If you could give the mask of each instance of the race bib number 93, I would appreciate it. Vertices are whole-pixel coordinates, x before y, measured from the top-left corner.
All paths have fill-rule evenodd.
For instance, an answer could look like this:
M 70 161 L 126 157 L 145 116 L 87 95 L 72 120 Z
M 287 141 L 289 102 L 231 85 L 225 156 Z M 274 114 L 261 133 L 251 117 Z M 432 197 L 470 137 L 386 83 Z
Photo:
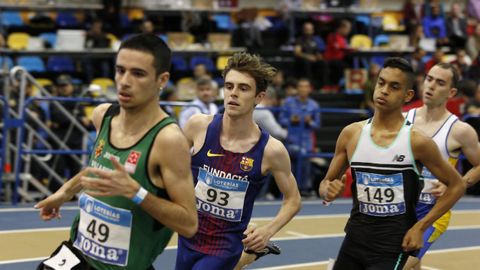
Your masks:
M 243 210 L 245 195 L 249 185 L 249 182 L 218 177 L 208 172 L 204 169 L 200 167 L 198 175 L 198 181 L 195 190 L 197 201 L 197 208 L 199 211 L 206 212 L 218 218 L 233 222 L 237 222 L 241 221 Z

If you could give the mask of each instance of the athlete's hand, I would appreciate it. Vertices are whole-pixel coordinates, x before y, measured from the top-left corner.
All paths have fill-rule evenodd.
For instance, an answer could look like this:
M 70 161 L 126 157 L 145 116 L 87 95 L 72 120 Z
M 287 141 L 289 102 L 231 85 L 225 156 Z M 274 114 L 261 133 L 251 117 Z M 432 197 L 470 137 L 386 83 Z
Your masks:
M 57 191 L 57 192 L 53 194 L 36 204 L 34 208 L 41 210 L 39 214 L 41 219 L 46 221 L 50 220 L 54 218 L 60 219 L 61 217 L 60 211 L 60 207 L 65 201 L 65 197 L 63 193 L 59 191 Z
M 342 194 L 343 194 L 345 187 L 345 183 L 346 175 L 343 175 L 341 179 L 329 180 L 325 180 L 321 182 L 319 192 L 320 196 L 322 196 L 325 201 L 329 202 L 335 199 Z
M 431 190 L 432 195 L 436 198 L 442 197 L 445 192 L 447 188 L 447 186 L 441 182 L 439 181 L 434 183 L 433 184 L 433 188 Z
M 413 227 L 408 230 L 403 239 L 402 246 L 403 250 L 406 252 L 414 251 L 419 249 L 423 247 L 423 234 L 424 232 L 420 229 L 418 227 L 416 223 Z
M 262 227 L 258 227 L 255 225 L 250 224 L 247 228 L 243 233 L 246 237 L 242 240 L 244 247 L 250 250 L 256 251 L 260 251 L 266 247 L 271 236 L 270 232 L 269 232 L 265 226 Z
M 110 159 L 115 169 L 112 171 L 108 171 L 96 168 L 89 167 L 87 169 L 86 175 L 96 175 L 97 177 L 82 176 L 81 179 L 82 186 L 87 189 L 85 192 L 90 195 L 95 196 L 124 196 L 130 199 L 133 198 L 140 187 L 138 183 L 134 180 L 133 180 L 125 169 L 116 159 L 112 157 Z

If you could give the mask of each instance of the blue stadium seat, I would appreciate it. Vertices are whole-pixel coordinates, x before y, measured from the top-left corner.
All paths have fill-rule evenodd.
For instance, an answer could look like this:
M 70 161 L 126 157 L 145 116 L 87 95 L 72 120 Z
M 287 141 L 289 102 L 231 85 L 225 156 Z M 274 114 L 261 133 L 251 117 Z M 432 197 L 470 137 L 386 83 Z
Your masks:
M 213 19 L 216 23 L 216 25 L 219 29 L 224 30 L 232 30 L 236 28 L 236 27 L 232 20 L 231 21 L 231 16 L 226 14 L 217 14 L 213 16 Z
M 215 67 L 215 65 L 210 57 L 206 56 L 193 56 L 190 60 L 190 69 L 192 69 L 193 70 L 195 66 L 199 64 L 203 64 L 205 65 L 207 70 L 211 72 L 212 71 L 214 71 Z
M 47 62 L 47 69 L 48 71 L 59 72 L 74 72 L 75 70 L 75 66 L 71 58 L 64 56 L 50 56 Z
M 23 26 L 24 24 L 19 12 L 13 11 L 3 11 L 5 12 L 0 12 L 1 24 L 2 25 L 6 27 L 15 26 Z
M 172 71 L 187 71 L 189 67 L 188 66 L 187 62 L 184 57 L 178 55 L 174 55 L 172 58 L 171 63 L 172 61 Z
M 77 19 L 72 12 L 59 12 L 57 16 L 56 21 L 57 26 L 64 27 L 74 27 L 79 25 L 77 24 L 79 24 Z
M 44 40 L 49 44 L 51 48 L 53 48 L 55 47 L 57 38 L 57 34 L 52 32 L 50 32 L 40 33 L 39 37 Z
M 21 56 L 17 58 L 17 64 L 23 67 L 29 72 L 45 72 L 45 66 L 43 61 L 40 57 L 36 56 Z
M 389 36 L 387 35 L 381 34 L 376 36 L 375 35 L 374 42 L 374 46 L 379 46 L 388 45 L 390 40 Z
M 0 59 L 0 70 L 3 69 L 4 65 L 5 62 L 6 64 L 8 69 L 11 69 L 13 66 L 13 62 L 11 58 L 7 56 L 1 56 Z

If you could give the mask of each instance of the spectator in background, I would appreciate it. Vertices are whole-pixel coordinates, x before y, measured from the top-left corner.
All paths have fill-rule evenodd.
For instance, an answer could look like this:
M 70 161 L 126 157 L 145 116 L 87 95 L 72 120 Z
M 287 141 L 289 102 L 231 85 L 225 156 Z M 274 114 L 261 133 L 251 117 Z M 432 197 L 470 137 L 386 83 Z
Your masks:
M 161 91 L 160 96 L 160 101 L 171 102 L 176 101 L 178 100 L 177 96 L 177 92 L 175 86 L 172 84 L 167 84 L 167 86 Z M 177 116 L 175 111 L 173 107 L 169 105 L 161 105 L 162 110 L 164 111 L 170 116 L 176 119 L 177 119 Z
M 416 108 L 423 106 L 423 100 L 422 98 L 423 94 L 423 90 L 424 80 L 425 76 L 423 72 L 419 72 L 415 73 L 415 79 L 413 87 L 414 93 L 415 91 L 415 96 L 407 103 L 403 105 L 402 110 L 403 112 L 407 112 L 411 109 Z
M 426 16 L 422 19 L 422 23 L 425 35 L 425 37 L 430 38 L 435 38 L 438 45 L 443 45 L 448 43 L 446 28 L 445 18 L 440 14 L 440 8 L 439 4 L 435 4 L 431 3 L 431 16 Z
M 107 35 L 103 30 L 103 24 L 102 20 L 98 19 L 94 19 L 91 25 L 90 29 L 87 33 L 85 47 L 86 49 L 101 48 L 110 48 L 110 41 L 107 36 Z M 84 59 L 85 67 L 86 65 L 85 71 L 88 81 L 90 81 L 95 77 L 105 77 L 110 78 L 111 76 L 110 68 L 111 64 L 109 60 L 103 59 L 96 59 L 92 60 L 87 57 Z
M 469 37 L 467 41 L 466 48 L 468 55 L 473 59 L 477 59 L 480 49 L 480 23 L 478 24 L 477 24 L 475 28 L 475 32 Z
M 256 110 L 254 110 L 253 115 L 254 120 L 261 128 L 267 132 L 272 136 L 277 139 L 284 142 L 287 137 L 288 132 L 278 123 L 273 113 L 269 108 L 275 108 L 278 106 L 278 102 L 275 90 L 271 87 L 268 87 L 265 96 L 260 103 L 256 106 Z
M 297 77 L 306 77 L 313 82 L 315 89 L 318 89 L 324 86 L 327 78 L 327 69 L 328 67 L 323 56 L 323 52 L 325 49 L 325 43 L 315 32 L 314 26 L 312 22 L 304 22 L 302 29 L 302 33 L 296 41 L 294 50 L 295 62 L 296 66 L 295 69 Z
M 51 125 L 51 129 L 58 137 L 67 146 L 72 150 L 81 150 L 83 145 L 83 132 L 73 123 L 71 119 L 60 110 L 54 103 L 50 103 Z M 83 164 L 80 163 L 70 155 L 56 155 L 51 166 L 52 169 L 61 177 L 70 178 L 77 174 L 81 169 Z M 59 102 L 78 123 L 79 124 L 85 127 L 89 127 L 91 124 L 90 120 L 86 117 L 83 105 L 78 102 Z M 70 76 L 63 74 L 56 79 L 56 92 L 59 97 L 75 97 L 75 90 Z M 49 190 L 55 192 L 62 184 L 54 180 L 50 179 L 49 184 Z M 63 149 L 60 145 L 52 141 L 52 146 L 56 149 Z M 80 159 L 81 159 L 79 155 L 75 155 Z
M 465 46 L 467 35 L 467 21 L 463 15 L 459 3 L 454 2 L 451 6 L 451 11 L 449 16 L 446 21 L 446 26 L 447 34 L 449 41 L 449 43 L 453 50 L 460 48 L 464 48 Z
M 320 108 L 316 101 L 308 97 L 312 91 L 311 81 L 306 78 L 300 78 L 297 83 L 297 95 L 286 98 L 279 117 L 280 123 L 288 129 L 288 135 L 286 145 L 292 159 L 293 166 L 292 169 L 297 175 L 298 162 L 302 163 L 302 177 L 297 177 L 298 185 L 303 195 L 310 195 L 312 190 L 311 169 L 309 158 L 303 158 L 299 156 L 302 154 L 311 153 L 316 151 L 316 138 L 315 131 L 321 126 Z
M 467 78 L 474 80 L 478 85 L 480 82 L 480 54 L 477 54 L 477 57 L 473 59 L 472 65 L 470 67 L 467 74 Z
M 412 55 L 411 60 L 410 62 L 415 73 L 424 73 L 425 71 L 425 63 L 423 62 L 423 58 L 426 54 L 425 50 L 419 47 L 416 47 Z
M 373 63 L 371 63 L 368 70 L 368 76 L 367 80 L 363 86 L 364 98 L 364 100 L 362 106 L 365 109 L 367 109 L 372 112 L 374 111 L 373 96 L 374 89 L 376 84 L 376 80 L 381 67 L 377 64 Z
M 155 27 L 152 21 L 148 19 L 145 19 L 142 23 L 140 29 L 142 34 L 143 33 L 155 34 Z
M 253 118 L 256 123 L 262 129 L 269 133 L 273 137 L 283 142 L 284 142 L 288 134 L 287 130 L 282 127 L 277 121 L 274 115 L 277 111 L 272 111 L 268 108 L 278 108 L 278 101 L 275 89 L 273 87 L 269 86 L 266 91 L 264 97 L 260 103 L 256 107 L 253 113 Z M 268 176 L 257 197 L 260 198 L 264 197 L 268 199 L 272 199 L 276 196 L 272 195 L 278 193 L 275 188 L 272 184 L 274 184 L 271 180 L 272 176 Z
M 7 46 L 6 45 L 6 40 L 4 35 L 4 31 L 3 33 L 2 29 L 0 29 L 0 48 Z
M 203 78 L 207 78 L 211 79 L 212 86 L 214 90 L 214 97 L 218 96 L 218 91 L 219 87 L 218 83 L 214 80 L 213 79 L 212 75 L 205 64 L 199 63 L 200 64 L 196 64 L 193 69 L 193 79 L 195 80 L 199 80 Z M 224 94 L 222 93 L 221 93 L 222 95 Z
M 329 88 L 338 89 L 338 85 L 340 80 L 344 74 L 344 70 L 347 66 L 347 60 L 346 55 L 349 49 L 348 41 L 347 38 L 351 31 L 351 24 L 349 20 L 342 19 L 339 24 L 335 31 L 327 36 L 327 42 L 326 49 L 324 55 L 326 61 L 328 61 L 329 78 L 330 82 Z
M 405 0 L 403 8 L 403 15 L 407 29 L 407 32 L 411 33 L 414 29 L 416 25 L 419 25 L 420 21 L 421 21 L 423 8 L 422 9 L 423 4 L 422 1 L 406 0 Z
M 463 92 L 464 96 L 468 99 L 467 100 L 463 109 L 462 112 L 463 115 L 470 115 L 478 117 L 480 116 L 480 86 L 476 86 L 478 85 L 472 80 L 464 80 L 460 82 L 459 83 L 459 91 Z M 476 127 L 480 127 L 480 124 L 479 126 Z
M 453 66 L 457 71 L 460 77 L 460 80 L 466 77 L 472 61 L 471 60 L 470 58 L 466 53 L 465 49 L 459 47 L 456 51 L 456 59 L 451 62 Z
M 196 114 L 206 114 L 213 115 L 218 112 L 218 106 L 214 103 L 216 92 L 213 88 L 212 80 L 209 78 L 201 78 L 196 81 L 196 98 L 188 104 L 194 105 L 190 106 L 184 107 L 179 116 L 179 125 L 182 129 L 190 117 Z
M 444 53 L 442 49 L 441 48 L 437 48 L 434 53 L 432 58 L 428 61 L 425 64 L 425 73 L 429 73 L 428 72 L 431 68 L 437 64 L 442 62 L 443 61 Z
M 421 46 L 422 42 L 425 38 L 425 35 L 423 30 L 423 26 L 420 24 L 413 26 L 412 30 L 410 33 L 410 44 L 411 46 L 416 48 Z

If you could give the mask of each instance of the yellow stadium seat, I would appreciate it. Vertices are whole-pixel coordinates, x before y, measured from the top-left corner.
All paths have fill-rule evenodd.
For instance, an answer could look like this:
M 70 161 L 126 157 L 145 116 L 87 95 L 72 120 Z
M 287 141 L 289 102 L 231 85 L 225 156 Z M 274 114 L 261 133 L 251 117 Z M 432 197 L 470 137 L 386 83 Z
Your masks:
M 116 45 L 114 44 L 119 41 L 117 37 L 113 34 L 111 33 L 107 33 L 106 35 L 110 42 L 110 48 L 112 48 Z
M 27 48 L 30 36 L 28 33 L 20 32 L 13 32 L 8 36 L 7 40 L 7 44 L 10 49 L 17 50 L 22 50 Z
M 102 93 L 106 93 L 109 87 L 115 87 L 115 84 L 113 80 L 109 78 L 96 78 L 91 81 L 91 84 L 99 85 L 101 87 L 102 91 Z
M 195 92 L 196 88 L 195 81 L 190 77 L 184 77 L 186 78 L 179 79 L 176 84 L 177 88 L 177 96 L 179 100 L 191 100 L 195 98 L 196 96 Z
M 369 36 L 360 34 L 355 34 L 357 35 L 353 35 L 350 41 L 350 45 L 352 48 L 359 49 L 370 49 L 372 46 L 372 40 Z
M 227 64 L 230 57 L 228 56 L 219 56 L 217 59 L 216 66 L 217 70 L 223 70 Z
M 36 78 L 35 80 L 41 87 L 45 88 L 47 86 L 53 86 L 53 82 L 49 79 L 45 78 Z M 40 94 L 40 90 L 34 84 L 33 87 L 34 95 L 37 96 Z
M 135 8 L 128 10 L 128 17 L 130 21 L 137 20 L 142 20 L 146 17 L 145 16 L 143 9 Z

